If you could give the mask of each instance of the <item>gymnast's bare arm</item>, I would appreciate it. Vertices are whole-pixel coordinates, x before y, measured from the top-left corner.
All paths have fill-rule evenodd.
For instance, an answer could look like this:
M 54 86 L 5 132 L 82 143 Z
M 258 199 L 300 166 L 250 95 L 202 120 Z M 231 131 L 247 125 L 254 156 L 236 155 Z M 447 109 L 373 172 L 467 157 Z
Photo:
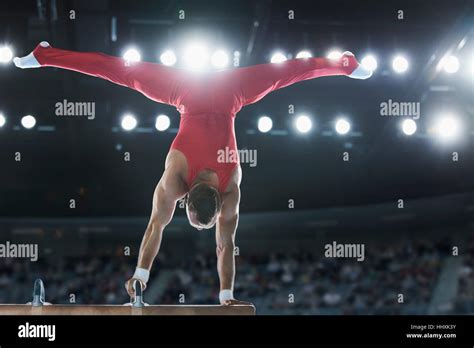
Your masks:
M 170 151 L 166 161 L 165 170 L 154 192 L 151 217 L 142 240 L 139 253 L 137 267 L 148 270 L 151 269 L 153 262 L 159 251 L 161 243 L 163 230 L 170 222 L 173 216 L 177 201 L 185 195 L 186 191 L 185 185 L 182 174 L 186 169 L 180 154 L 174 151 Z M 135 278 L 131 277 L 125 284 L 126 289 L 130 296 L 134 296 L 133 282 Z M 146 287 L 143 281 L 141 286 Z
M 239 214 L 240 192 L 241 170 L 239 166 L 234 172 L 227 189 L 223 196 L 223 201 L 221 210 L 216 225 L 216 244 L 217 264 L 220 281 L 220 290 L 228 289 L 233 291 L 235 274 L 235 256 L 234 252 L 235 246 L 235 236 L 238 224 Z M 222 303 L 226 305 L 239 304 L 249 304 L 249 303 L 232 299 Z

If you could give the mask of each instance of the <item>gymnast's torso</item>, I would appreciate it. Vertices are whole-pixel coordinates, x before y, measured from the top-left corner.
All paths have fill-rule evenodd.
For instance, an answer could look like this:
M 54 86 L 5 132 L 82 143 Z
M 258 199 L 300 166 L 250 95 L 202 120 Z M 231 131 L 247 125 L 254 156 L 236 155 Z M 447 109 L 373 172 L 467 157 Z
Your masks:
M 181 115 L 178 134 L 171 145 L 171 149 L 180 151 L 186 158 L 188 171 L 186 177 L 186 183 L 189 189 L 199 172 L 207 169 L 215 172 L 219 180 L 219 192 L 224 193 L 234 170 L 239 164 L 238 157 L 219 156 L 223 153 L 237 153 L 237 147 L 234 124 L 235 115 L 242 108 L 240 99 L 225 85 L 229 80 L 224 78 L 227 72 L 223 71 L 207 76 L 198 76 L 190 80 L 178 98 L 177 108 Z

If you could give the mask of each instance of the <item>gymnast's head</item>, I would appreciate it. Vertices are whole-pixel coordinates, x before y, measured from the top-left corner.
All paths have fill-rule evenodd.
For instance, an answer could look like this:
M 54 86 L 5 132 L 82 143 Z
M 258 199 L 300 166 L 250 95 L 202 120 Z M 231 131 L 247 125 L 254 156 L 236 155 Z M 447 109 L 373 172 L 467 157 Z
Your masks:
M 186 203 L 186 210 L 189 221 L 191 225 L 199 230 L 212 228 L 215 224 L 221 207 L 221 201 L 219 193 L 217 189 L 206 183 L 198 183 L 189 190 Z

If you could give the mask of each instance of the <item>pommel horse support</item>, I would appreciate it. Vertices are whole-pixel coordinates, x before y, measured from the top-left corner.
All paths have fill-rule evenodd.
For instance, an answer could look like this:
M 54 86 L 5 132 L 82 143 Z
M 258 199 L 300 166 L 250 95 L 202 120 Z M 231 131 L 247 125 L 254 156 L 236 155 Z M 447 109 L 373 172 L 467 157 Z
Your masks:
M 136 297 L 131 302 L 124 305 L 58 305 L 50 304 L 45 302 L 45 291 L 43 283 L 41 279 L 37 279 L 34 285 L 33 300 L 25 304 L 0 304 L 0 315 L 104 315 L 207 315 L 255 315 L 256 311 L 254 305 L 233 305 L 229 306 L 217 305 L 149 305 L 143 302 L 143 291 L 141 285 L 137 280 L 134 284 L 136 291 Z

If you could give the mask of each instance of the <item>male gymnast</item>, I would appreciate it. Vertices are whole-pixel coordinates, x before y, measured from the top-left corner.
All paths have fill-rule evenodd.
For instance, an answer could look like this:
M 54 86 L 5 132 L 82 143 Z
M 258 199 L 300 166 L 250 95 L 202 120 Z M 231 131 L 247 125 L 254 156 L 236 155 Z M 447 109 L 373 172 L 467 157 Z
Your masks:
M 153 262 L 159 251 L 164 228 L 170 223 L 178 200 L 186 198 L 186 212 L 190 225 L 199 230 L 210 229 L 216 225 L 216 244 L 217 266 L 220 283 L 219 301 L 223 305 L 242 304 L 246 302 L 236 300 L 233 295 L 235 272 L 234 244 L 239 215 L 241 172 L 239 161 L 224 163 L 218 160 L 218 152 L 227 149 L 237 154 L 237 147 L 234 126 L 235 115 L 245 106 L 257 102 L 271 92 L 298 82 L 324 76 L 344 75 L 352 78 L 367 79 L 372 73 L 359 64 L 352 53 L 346 51 L 339 59 L 317 58 L 306 58 L 198 74 L 186 70 L 145 62 L 131 63 L 123 59 L 99 53 L 70 51 L 54 48 L 46 42 L 41 42 L 28 56 L 14 59 L 14 64 L 20 68 L 54 67 L 66 69 L 101 78 L 135 90 L 155 101 L 176 107 L 181 116 L 179 129 L 166 159 L 164 172 L 154 191 L 151 216 L 142 240 L 135 274 L 124 284 L 130 296 L 134 296 L 133 281 L 138 280 L 146 287 Z

